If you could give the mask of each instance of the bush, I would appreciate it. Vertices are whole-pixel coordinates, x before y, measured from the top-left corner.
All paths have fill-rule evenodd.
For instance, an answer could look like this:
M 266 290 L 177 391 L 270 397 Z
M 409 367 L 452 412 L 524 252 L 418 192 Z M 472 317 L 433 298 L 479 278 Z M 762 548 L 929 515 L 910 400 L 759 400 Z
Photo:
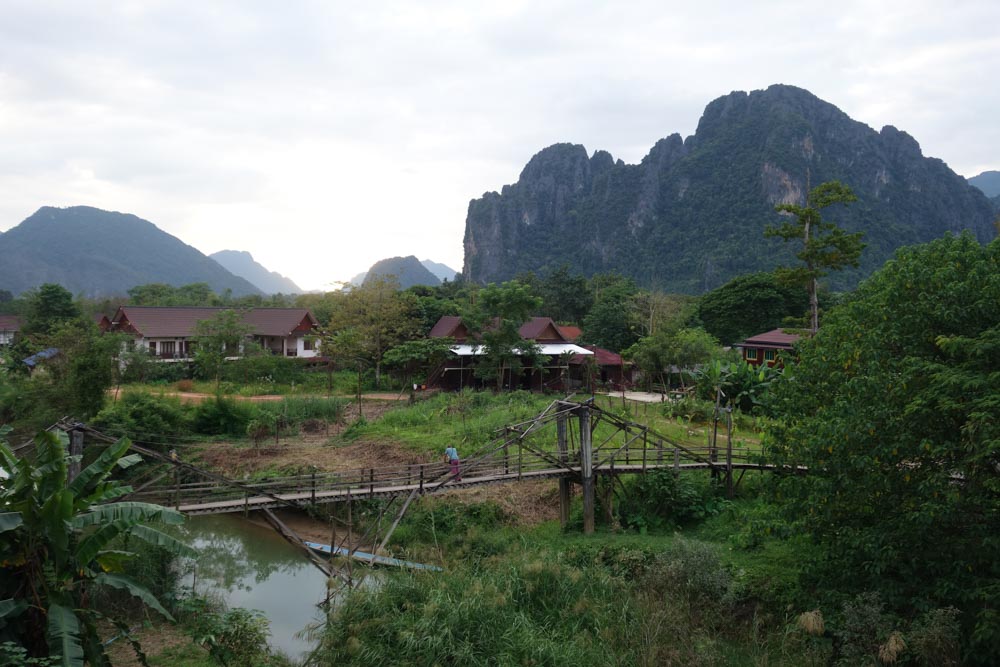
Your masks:
M 714 402 L 690 397 L 686 397 L 675 401 L 666 401 L 661 404 L 664 416 L 675 419 L 684 419 L 691 423 L 708 423 L 713 419 L 715 408 Z
M 245 437 L 250 421 L 259 417 L 260 412 L 253 404 L 234 401 L 220 397 L 216 397 L 198 404 L 194 411 L 193 422 L 194 430 L 200 434 L 236 437 Z
M 202 597 L 189 597 L 179 603 L 181 621 L 196 642 L 207 647 L 211 656 L 222 665 L 255 667 L 275 664 L 268 647 L 269 623 L 260 611 L 237 608 L 226 610 Z
M 157 396 L 142 392 L 127 392 L 115 403 L 101 410 L 92 421 L 95 428 L 116 436 L 126 436 L 139 442 L 167 447 L 173 444 L 175 437 L 182 437 L 191 433 L 191 413 L 174 397 Z
M 719 513 L 729 506 L 729 502 L 720 496 L 707 478 L 690 475 L 679 476 L 666 469 L 650 470 L 627 485 L 625 494 L 618 503 L 618 516 L 623 526 L 637 530 L 662 529 L 687 525 Z

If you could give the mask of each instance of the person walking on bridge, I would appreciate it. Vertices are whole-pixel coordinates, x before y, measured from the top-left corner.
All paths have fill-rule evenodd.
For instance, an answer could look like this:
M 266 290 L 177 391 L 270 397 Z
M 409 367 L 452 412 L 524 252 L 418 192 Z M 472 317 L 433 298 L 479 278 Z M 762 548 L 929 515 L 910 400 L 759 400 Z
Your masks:
M 459 464 L 461 464 L 457 450 L 453 445 L 446 448 L 445 453 L 446 460 L 450 463 L 451 474 L 455 477 L 455 481 L 461 481 Z

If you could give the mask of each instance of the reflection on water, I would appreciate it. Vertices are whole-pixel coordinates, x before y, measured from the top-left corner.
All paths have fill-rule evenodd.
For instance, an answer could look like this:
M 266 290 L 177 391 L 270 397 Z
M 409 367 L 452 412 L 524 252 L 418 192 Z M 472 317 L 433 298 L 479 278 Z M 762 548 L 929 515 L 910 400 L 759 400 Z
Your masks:
M 282 539 L 274 530 L 251 523 L 233 515 L 192 516 L 181 529 L 184 540 L 200 553 L 195 571 L 187 574 L 182 583 L 186 588 L 194 584 L 199 595 L 213 592 L 220 595 L 229 606 L 260 610 L 270 621 L 270 644 L 293 658 L 300 657 L 311 648 L 309 641 L 294 636 L 308 625 L 323 617 L 317 605 L 326 595 L 326 579 L 299 550 Z

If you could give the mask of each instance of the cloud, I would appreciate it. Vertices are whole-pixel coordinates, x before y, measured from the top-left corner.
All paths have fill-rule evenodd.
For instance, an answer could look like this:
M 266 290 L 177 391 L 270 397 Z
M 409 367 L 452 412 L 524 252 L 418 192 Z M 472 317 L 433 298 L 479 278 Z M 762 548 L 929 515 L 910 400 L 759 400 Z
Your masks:
M 311 288 L 349 277 L 385 256 L 414 254 L 461 267 L 464 218 L 469 200 L 514 181 L 528 158 L 548 144 L 570 140 L 636 163 L 661 136 L 693 133 L 704 105 L 719 95 L 781 82 L 805 87 L 873 128 L 890 123 L 918 138 L 926 154 L 941 157 L 963 175 L 1000 166 L 995 73 L 1000 65 L 1000 7 L 986 1 L 947 5 L 931 2 L 841 3 L 833 16 L 827 4 L 794 2 L 605 3 L 560 1 L 543 3 L 386 2 L 350 7 L 345 3 L 208 3 L 112 2 L 79 4 L 20 2 L 6 8 L 0 37 L 0 229 L 9 228 L 41 206 L 83 204 L 135 213 L 206 252 L 227 248 L 250 250 L 260 262 Z

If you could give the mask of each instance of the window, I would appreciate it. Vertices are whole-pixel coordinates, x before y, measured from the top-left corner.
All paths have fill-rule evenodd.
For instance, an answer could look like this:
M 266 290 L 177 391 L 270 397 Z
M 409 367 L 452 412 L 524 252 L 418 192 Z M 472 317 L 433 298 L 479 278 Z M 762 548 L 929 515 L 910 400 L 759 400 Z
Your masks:
M 746 359 L 754 361 L 758 359 L 758 353 L 757 355 L 758 350 L 755 348 L 747 348 L 745 351 Z
M 148 348 L 150 353 L 152 354 L 156 354 L 157 349 L 156 342 L 151 340 L 148 344 Z
M 165 341 L 160 344 L 160 356 L 174 356 L 175 352 L 175 342 L 171 341 Z
M 314 340 L 307 337 L 303 339 L 303 349 L 309 351 L 314 350 Z
M 773 362 L 776 358 L 776 354 L 775 350 L 765 350 L 764 357 L 765 361 L 769 362 Z

